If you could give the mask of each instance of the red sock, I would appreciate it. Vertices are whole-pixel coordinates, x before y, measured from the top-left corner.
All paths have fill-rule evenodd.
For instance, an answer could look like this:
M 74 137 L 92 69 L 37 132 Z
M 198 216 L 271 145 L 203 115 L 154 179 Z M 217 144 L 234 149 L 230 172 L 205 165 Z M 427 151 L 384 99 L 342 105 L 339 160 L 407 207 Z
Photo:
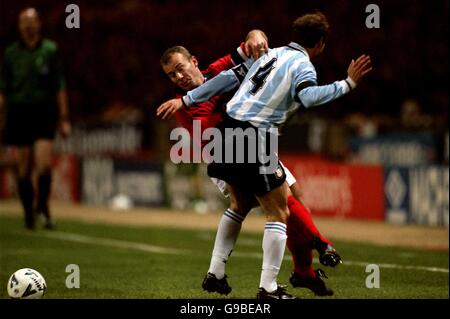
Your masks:
M 293 195 L 288 197 L 288 206 L 290 213 L 287 225 L 288 233 L 290 228 L 291 234 L 295 233 L 297 238 L 302 238 L 303 242 L 310 243 L 314 237 L 318 237 L 322 241 L 327 244 L 332 245 L 332 242 L 323 236 L 316 227 L 313 221 L 309 212 Z
M 296 237 L 296 232 L 290 232 L 288 226 L 287 235 L 287 246 L 290 251 L 292 255 L 294 266 L 294 271 L 301 276 L 304 277 L 314 278 L 315 276 L 314 270 L 312 264 L 313 258 L 313 254 L 312 249 L 308 247 L 307 243 L 303 241 L 303 239 L 297 236 Z
M 290 213 L 287 224 L 287 247 L 291 252 L 294 264 L 294 271 L 301 276 L 314 278 L 315 276 L 314 270 L 312 266 L 313 254 L 310 244 L 314 237 L 318 237 L 322 241 L 332 246 L 332 243 L 319 232 L 312 219 L 310 213 L 302 203 L 298 201 L 293 195 L 288 197 L 288 206 Z

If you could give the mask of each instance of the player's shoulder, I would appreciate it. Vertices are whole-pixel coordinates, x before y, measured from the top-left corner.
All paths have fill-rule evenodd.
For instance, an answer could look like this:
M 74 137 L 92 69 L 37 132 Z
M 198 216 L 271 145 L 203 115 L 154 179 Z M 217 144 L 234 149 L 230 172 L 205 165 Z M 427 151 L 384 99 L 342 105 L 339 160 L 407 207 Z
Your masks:
M 13 55 L 20 49 L 20 45 L 19 41 L 16 41 L 10 44 L 10 45 L 6 47 L 5 52 L 5 56 Z
M 50 51 L 54 51 L 54 52 L 58 50 L 58 46 L 56 42 L 52 40 L 47 38 L 43 38 L 42 41 L 42 45 L 43 49 Z
M 309 60 L 309 56 L 305 47 L 302 46 L 295 42 L 290 42 L 286 47 L 285 45 L 286 50 L 292 52 L 292 54 L 295 54 L 304 57 Z
M 303 47 L 296 45 L 289 44 L 289 45 L 279 47 L 272 49 L 269 50 L 269 53 L 271 53 L 276 56 L 283 56 L 285 61 L 293 60 L 297 60 L 299 59 L 306 62 L 307 60 L 309 63 L 309 57 L 306 51 Z

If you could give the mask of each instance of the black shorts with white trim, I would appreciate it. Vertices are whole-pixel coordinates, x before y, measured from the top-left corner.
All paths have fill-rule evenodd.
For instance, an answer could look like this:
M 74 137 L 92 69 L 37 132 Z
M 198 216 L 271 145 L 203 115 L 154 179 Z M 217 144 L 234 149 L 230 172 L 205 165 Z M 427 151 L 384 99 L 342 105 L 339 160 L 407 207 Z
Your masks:
M 222 139 L 216 147 L 222 147 L 221 156 L 217 158 L 213 156 L 213 160 L 208 166 L 208 175 L 225 181 L 230 185 L 251 193 L 258 196 L 261 196 L 282 185 L 286 179 L 286 175 L 284 170 L 278 159 L 277 150 L 273 143 L 278 137 L 267 131 L 261 131 L 249 123 L 236 120 L 227 116 L 222 123 L 218 126 L 222 134 Z M 258 146 L 264 145 L 266 149 L 260 150 Z M 264 157 L 260 157 L 260 152 L 264 152 Z

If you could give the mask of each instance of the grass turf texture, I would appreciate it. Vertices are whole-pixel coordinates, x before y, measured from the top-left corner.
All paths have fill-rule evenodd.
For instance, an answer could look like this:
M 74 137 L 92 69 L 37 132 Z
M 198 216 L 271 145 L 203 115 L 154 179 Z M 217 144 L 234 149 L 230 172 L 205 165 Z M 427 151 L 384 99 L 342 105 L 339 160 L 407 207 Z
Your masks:
M 46 298 L 142 298 L 173 299 L 224 298 L 217 294 L 210 294 L 202 290 L 201 283 L 209 264 L 215 232 L 97 224 L 74 221 L 60 221 L 56 233 L 39 229 L 35 232 L 25 231 L 22 218 L 1 216 L 0 224 L 0 298 L 8 298 L 6 287 L 9 276 L 18 269 L 27 267 L 36 269 L 45 277 L 48 288 Z M 407 269 L 387 267 L 382 265 L 438 267 L 448 269 L 448 252 L 425 251 L 402 248 L 386 247 L 350 242 L 336 241 L 335 244 L 345 263 L 332 270 L 314 262 L 314 266 L 325 270 L 329 278 L 324 280 L 336 291 L 332 298 L 448 298 L 448 272 L 435 272 L 419 269 Z M 254 298 L 258 288 L 261 264 L 261 244 L 262 234 L 242 233 L 227 266 L 227 273 L 233 290 L 227 298 Z M 367 275 L 365 264 L 380 264 L 380 288 L 368 289 L 365 284 Z M 67 275 L 66 268 L 70 263 L 80 266 L 80 288 L 68 289 L 65 284 Z M 279 284 L 287 283 L 293 266 L 287 251 L 279 277 Z M 287 291 L 301 298 L 316 298 L 309 290 L 289 287 Z M 144 251 L 149 245 L 181 250 L 175 254 Z M 144 249 L 138 244 L 144 244 Z

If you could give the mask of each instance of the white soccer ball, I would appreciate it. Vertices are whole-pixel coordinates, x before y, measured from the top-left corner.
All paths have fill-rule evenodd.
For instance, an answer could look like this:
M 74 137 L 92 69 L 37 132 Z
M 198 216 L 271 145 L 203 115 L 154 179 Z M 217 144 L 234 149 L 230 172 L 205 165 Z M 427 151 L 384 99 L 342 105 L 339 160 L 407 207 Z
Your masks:
M 133 207 L 133 203 L 132 199 L 128 196 L 123 194 L 118 194 L 111 199 L 110 203 L 110 207 L 114 210 L 128 210 L 132 208 Z
M 33 269 L 28 268 L 24 268 L 18 270 L 12 274 L 8 281 L 7 288 L 8 295 L 12 298 L 17 299 L 38 299 L 43 298 L 47 290 L 47 286 L 44 277 L 40 273 Z

